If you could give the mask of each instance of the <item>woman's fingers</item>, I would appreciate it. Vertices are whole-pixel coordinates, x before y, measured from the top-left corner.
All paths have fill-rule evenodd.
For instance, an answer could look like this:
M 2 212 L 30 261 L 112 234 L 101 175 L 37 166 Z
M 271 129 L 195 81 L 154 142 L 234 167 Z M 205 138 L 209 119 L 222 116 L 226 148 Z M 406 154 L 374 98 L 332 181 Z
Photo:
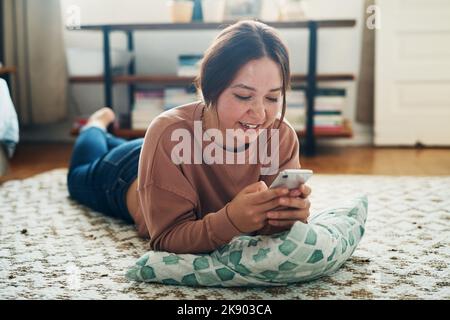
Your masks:
M 279 201 L 280 205 L 293 208 L 302 209 L 309 209 L 310 205 L 310 203 L 309 199 L 298 198 L 286 197 L 281 197 Z
M 292 198 L 287 196 L 276 196 L 276 197 L 269 201 L 257 205 L 256 207 L 259 212 L 263 212 L 272 210 L 279 207 L 285 207 L 298 209 L 302 210 L 305 209 L 309 209 L 310 205 L 310 203 L 309 199 L 296 198 Z M 286 210 L 289 211 L 293 211 L 292 209 L 290 210 Z
M 308 186 L 304 184 L 303 184 L 298 187 L 300 188 L 290 190 L 290 192 L 289 196 L 294 197 L 298 197 L 307 198 L 311 193 L 311 188 Z
M 264 191 L 251 194 L 248 195 L 251 200 L 254 204 L 261 204 L 273 201 L 273 200 L 281 197 L 282 196 L 287 196 L 289 192 L 290 191 L 286 188 L 276 188 L 272 189 L 268 189 Z
M 296 222 L 300 220 L 268 220 L 268 223 L 273 226 L 282 227 L 292 227 L 295 223 Z M 307 223 L 306 221 L 302 221 L 303 223 Z
M 293 226 L 296 221 L 296 220 L 281 221 L 279 220 L 268 220 L 268 223 L 273 226 L 282 227 L 289 227 Z
M 268 189 L 267 186 L 264 181 L 258 181 L 243 188 L 241 192 L 244 193 L 254 193 L 262 191 Z
M 308 218 L 310 214 L 308 209 L 303 209 L 305 210 L 288 210 L 270 211 L 267 213 L 267 217 L 269 220 L 285 220 L 306 221 Z
M 310 195 L 312 191 L 310 187 L 304 184 L 303 183 L 300 187 L 301 195 L 302 198 L 306 198 Z
M 290 190 L 289 196 L 292 197 L 298 197 L 302 194 L 301 193 L 300 189 L 294 189 Z
M 273 210 L 282 206 L 280 202 L 281 201 L 281 197 L 277 197 L 267 202 L 260 204 L 259 203 L 256 207 L 258 211 L 264 213 L 265 215 L 267 211 Z

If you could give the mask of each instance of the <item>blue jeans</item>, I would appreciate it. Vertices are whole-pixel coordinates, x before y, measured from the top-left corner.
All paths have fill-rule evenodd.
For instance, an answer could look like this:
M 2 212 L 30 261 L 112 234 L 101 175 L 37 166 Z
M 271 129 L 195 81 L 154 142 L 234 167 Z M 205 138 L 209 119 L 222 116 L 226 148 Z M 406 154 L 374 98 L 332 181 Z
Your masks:
M 129 187 L 137 176 L 139 159 L 143 138 L 128 141 L 114 136 L 98 127 L 88 127 L 81 131 L 75 143 L 72 155 L 67 178 L 68 190 L 71 198 L 84 205 L 94 210 L 109 216 L 121 219 L 132 224 L 133 220 L 128 210 L 126 202 L 126 194 Z

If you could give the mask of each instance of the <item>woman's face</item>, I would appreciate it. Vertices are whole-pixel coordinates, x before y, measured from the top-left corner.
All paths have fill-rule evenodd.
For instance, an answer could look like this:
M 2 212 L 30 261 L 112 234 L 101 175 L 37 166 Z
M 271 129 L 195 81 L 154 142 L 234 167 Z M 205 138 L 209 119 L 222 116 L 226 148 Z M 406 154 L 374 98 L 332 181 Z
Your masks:
M 234 131 L 237 137 L 238 146 L 244 142 L 249 143 L 256 139 L 261 130 L 271 126 L 282 107 L 282 79 L 280 67 L 271 59 L 265 57 L 255 60 L 251 60 L 240 69 L 228 88 L 225 89 L 218 98 L 217 106 L 217 111 L 220 129 L 223 131 L 227 129 L 242 129 L 239 131 Z M 255 135 L 248 135 L 253 131 L 248 129 L 254 129 Z

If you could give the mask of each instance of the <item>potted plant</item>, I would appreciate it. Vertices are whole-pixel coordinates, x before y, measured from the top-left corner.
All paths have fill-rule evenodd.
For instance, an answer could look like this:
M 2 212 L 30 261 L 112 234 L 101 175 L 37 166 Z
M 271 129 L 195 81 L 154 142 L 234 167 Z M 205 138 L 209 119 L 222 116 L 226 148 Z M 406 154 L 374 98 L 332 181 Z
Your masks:
M 169 0 L 168 3 L 172 20 L 172 22 L 177 23 L 187 23 L 191 22 L 192 17 L 193 13 L 193 8 L 194 4 L 193 1 L 189 0 Z
M 304 0 L 279 0 L 280 12 L 280 17 L 282 21 L 293 21 L 306 19 L 306 5 Z

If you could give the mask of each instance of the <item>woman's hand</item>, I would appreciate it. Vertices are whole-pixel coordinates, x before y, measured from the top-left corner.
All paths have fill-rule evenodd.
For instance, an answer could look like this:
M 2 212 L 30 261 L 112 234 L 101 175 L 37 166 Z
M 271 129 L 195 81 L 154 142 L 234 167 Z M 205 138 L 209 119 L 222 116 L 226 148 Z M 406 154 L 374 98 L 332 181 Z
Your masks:
M 304 184 L 302 184 L 298 189 L 294 189 L 290 190 L 289 195 L 284 197 L 280 198 L 280 202 L 282 203 L 283 207 L 289 207 L 290 209 L 285 208 L 281 210 L 271 211 L 267 213 L 268 223 L 273 226 L 282 227 L 291 227 L 296 221 L 300 221 L 307 224 L 307 220 L 310 214 L 309 210 L 311 205 L 308 197 L 311 193 L 311 188 Z
M 246 187 L 240 192 L 236 196 L 228 205 L 227 211 L 229 217 L 235 226 L 237 228 L 243 233 L 249 233 L 260 229 L 267 223 L 267 212 L 283 204 L 280 202 L 283 196 L 287 197 L 289 193 L 288 188 L 279 188 L 269 189 L 263 181 L 259 181 Z

